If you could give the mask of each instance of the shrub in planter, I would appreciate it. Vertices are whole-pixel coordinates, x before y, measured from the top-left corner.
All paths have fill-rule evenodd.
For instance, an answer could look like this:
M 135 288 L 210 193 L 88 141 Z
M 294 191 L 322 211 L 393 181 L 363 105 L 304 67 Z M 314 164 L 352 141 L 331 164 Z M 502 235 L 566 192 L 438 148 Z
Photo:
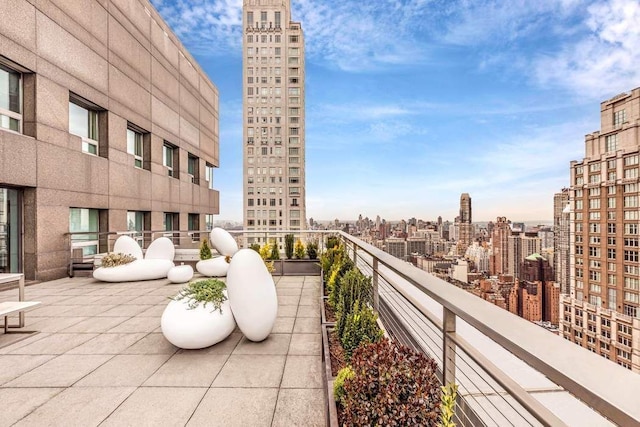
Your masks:
M 305 252 L 305 247 L 303 243 L 302 243 L 300 239 L 298 239 L 295 243 L 294 251 L 294 255 L 296 259 L 300 259 L 304 258 Z
M 339 403 L 341 402 L 344 396 L 344 380 L 353 378 L 355 374 L 353 370 L 350 366 L 346 366 L 340 370 L 337 374 L 337 376 L 334 381 L 333 388 L 333 393 L 335 401 Z
M 269 257 L 270 260 L 279 260 L 280 258 L 280 254 L 278 246 L 278 244 L 275 240 L 271 246 L 271 251 Z
M 292 234 L 286 234 L 285 237 L 285 254 L 287 259 L 291 259 L 293 257 L 294 249 L 294 235 Z
M 307 243 L 306 252 L 309 258 L 309 259 L 313 260 L 317 259 L 318 251 L 318 243 L 316 240 L 312 240 Z
M 200 246 L 200 252 L 199 254 L 200 260 L 204 260 L 211 259 L 212 257 L 211 249 L 207 238 L 204 238 L 201 243 Z
M 327 249 L 331 249 L 336 247 L 339 246 L 339 237 L 335 236 L 328 236 L 326 242 L 326 247 Z
M 350 268 L 338 282 L 334 287 L 329 299 L 335 303 L 337 321 L 336 322 L 336 330 L 340 339 L 342 337 L 347 318 L 351 313 L 355 305 L 356 301 L 360 301 L 363 305 L 372 305 L 372 281 L 370 277 L 365 276 L 356 268 Z
M 440 390 L 436 372 L 436 363 L 431 359 L 406 347 L 392 343 L 384 339 L 379 342 L 361 346 L 355 351 L 351 360 L 354 376 L 344 380 L 344 396 L 341 402 L 344 416 L 343 425 L 408 425 L 437 426 L 438 422 L 440 399 Z
M 440 427 L 455 427 L 456 425 L 454 421 L 456 401 L 458 393 L 458 387 L 455 383 L 451 383 L 440 388 L 442 392 L 440 410 Z
M 338 307 L 341 285 L 343 278 L 348 271 L 354 269 L 354 263 L 348 257 L 342 257 L 333 264 L 331 274 L 327 283 L 327 288 L 329 296 L 328 302 L 332 307 L 336 308 Z
M 271 246 L 268 242 L 258 250 L 258 252 L 263 260 L 267 268 L 270 273 L 273 273 L 275 270 L 274 262 L 273 261 L 269 261 L 271 254 L 272 250 Z
M 349 361 L 353 353 L 361 344 L 365 344 L 377 342 L 383 337 L 383 333 L 376 322 L 377 316 L 369 306 L 361 305 L 360 301 L 356 301 L 354 306 L 350 314 L 346 318 L 342 335 L 339 337 L 346 356 L 346 360 Z
M 194 309 L 200 302 L 206 307 L 210 303 L 213 307 L 211 311 L 221 310 L 222 303 L 227 300 L 226 292 L 226 284 L 220 280 L 214 279 L 207 279 L 196 281 L 190 283 L 184 288 L 172 299 L 178 301 L 185 299 L 188 300 L 189 308 Z
M 260 253 L 261 248 L 259 244 L 260 243 L 253 243 L 248 247 L 251 249 L 259 253 Z
M 137 259 L 133 256 L 122 253 L 109 253 L 102 258 L 101 262 L 101 266 L 107 268 L 119 266 L 129 264 Z

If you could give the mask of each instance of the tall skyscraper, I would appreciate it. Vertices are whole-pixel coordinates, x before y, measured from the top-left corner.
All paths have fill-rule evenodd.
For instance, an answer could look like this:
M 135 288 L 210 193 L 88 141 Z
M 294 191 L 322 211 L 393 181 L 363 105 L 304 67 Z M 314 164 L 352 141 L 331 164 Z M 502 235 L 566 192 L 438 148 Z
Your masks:
M 509 223 L 505 217 L 498 217 L 491 233 L 491 242 L 492 252 L 490 256 L 490 274 L 495 275 L 508 274 L 509 269 L 508 266 L 509 241 L 508 239 L 511 234 L 511 231 Z
M 300 22 L 291 21 L 290 0 L 244 0 L 243 11 L 244 28 L 243 41 L 243 92 L 244 228 L 249 231 L 268 230 L 306 230 L 305 163 L 305 83 L 304 38 Z M 250 241 L 262 241 L 257 237 Z
M 554 195 L 554 234 L 553 238 L 554 246 L 554 262 L 555 280 L 560 286 L 561 294 L 569 294 L 569 278 L 570 274 L 569 263 L 569 232 L 570 228 L 569 223 L 570 219 L 569 192 L 569 188 L 564 188 L 561 192 Z
M 627 368 L 640 373 L 640 248 L 639 172 L 640 156 L 640 87 L 601 103 L 601 130 L 585 136 L 585 158 L 571 163 L 570 211 L 570 294 L 561 296 L 561 332 L 564 337 Z
M 458 250 L 458 255 L 464 255 L 467 249 L 471 244 L 473 240 L 472 211 L 471 202 L 471 196 L 467 193 L 462 193 L 460 199 L 459 229 L 459 235 L 457 248 Z

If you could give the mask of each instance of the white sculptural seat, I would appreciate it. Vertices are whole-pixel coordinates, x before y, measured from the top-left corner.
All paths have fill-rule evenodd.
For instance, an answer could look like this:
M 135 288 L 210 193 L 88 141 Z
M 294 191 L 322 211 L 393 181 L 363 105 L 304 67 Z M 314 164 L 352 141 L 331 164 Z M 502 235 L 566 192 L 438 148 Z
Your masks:
M 175 248 L 170 239 L 163 237 L 157 239 L 152 242 L 146 252 L 146 256 L 143 259 L 142 250 L 136 241 L 128 236 L 120 236 L 116 241 L 114 245 L 114 252 L 127 254 L 135 257 L 136 260 L 128 264 L 112 267 L 100 267 L 93 272 L 93 277 L 98 280 L 108 282 L 122 282 L 152 280 L 166 278 L 168 273 L 175 265 L 173 261 L 175 254 Z

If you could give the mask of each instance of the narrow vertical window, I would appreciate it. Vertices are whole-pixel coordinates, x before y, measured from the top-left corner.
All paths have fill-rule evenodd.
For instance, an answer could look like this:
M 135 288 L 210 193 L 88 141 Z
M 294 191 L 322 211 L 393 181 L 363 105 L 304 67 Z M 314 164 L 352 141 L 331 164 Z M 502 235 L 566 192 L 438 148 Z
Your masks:
M 138 168 L 143 168 L 143 134 L 128 127 L 127 132 L 127 149 L 128 153 L 134 156 L 134 166 Z
M 82 151 L 91 154 L 98 155 L 99 140 L 98 125 L 98 111 L 78 104 L 73 101 L 69 101 L 69 132 L 82 138 Z
M 165 142 L 163 146 L 163 164 L 167 169 L 167 175 L 178 179 L 178 166 L 179 162 L 177 154 L 177 147 L 174 146 L 167 142 Z
M 0 65 L 0 128 L 10 130 L 17 132 L 22 132 L 22 77 L 21 73 L 15 71 Z

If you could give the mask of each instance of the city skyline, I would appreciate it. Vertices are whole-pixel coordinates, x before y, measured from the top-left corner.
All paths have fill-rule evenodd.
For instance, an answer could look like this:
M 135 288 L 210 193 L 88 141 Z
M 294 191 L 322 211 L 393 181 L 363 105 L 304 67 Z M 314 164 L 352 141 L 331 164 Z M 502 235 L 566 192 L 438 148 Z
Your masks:
M 569 161 L 583 159 L 584 135 L 598 129 L 598 103 L 640 85 L 640 69 L 634 66 L 640 57 L 640 32 L 635 24 L 640 18 L 640 4 L 623 0 L 581 2 L 573 1 L 535 3 L 465 2 L 429 3 L 412 1 L 366 4 L 350 1 L 335 5 L 327 1 L 292 1 L 292 12 L 303 25 L 307 42 L 307 218 L 355 218 L 359 212 L 374 212 L 386 218 L 456 216 L 459 193 L 472 193 L 477 216 L 487 221 L 499 216 L 524 220 L 553 219 L 553 194 L 569 184 Z M 220 89 L 221 168 L 215 173 L 215 185 L 221 191 L 219 220 L 242 219 L 242 160 L 241 1 L 176 2 L 156 0 L 152 1 Z

